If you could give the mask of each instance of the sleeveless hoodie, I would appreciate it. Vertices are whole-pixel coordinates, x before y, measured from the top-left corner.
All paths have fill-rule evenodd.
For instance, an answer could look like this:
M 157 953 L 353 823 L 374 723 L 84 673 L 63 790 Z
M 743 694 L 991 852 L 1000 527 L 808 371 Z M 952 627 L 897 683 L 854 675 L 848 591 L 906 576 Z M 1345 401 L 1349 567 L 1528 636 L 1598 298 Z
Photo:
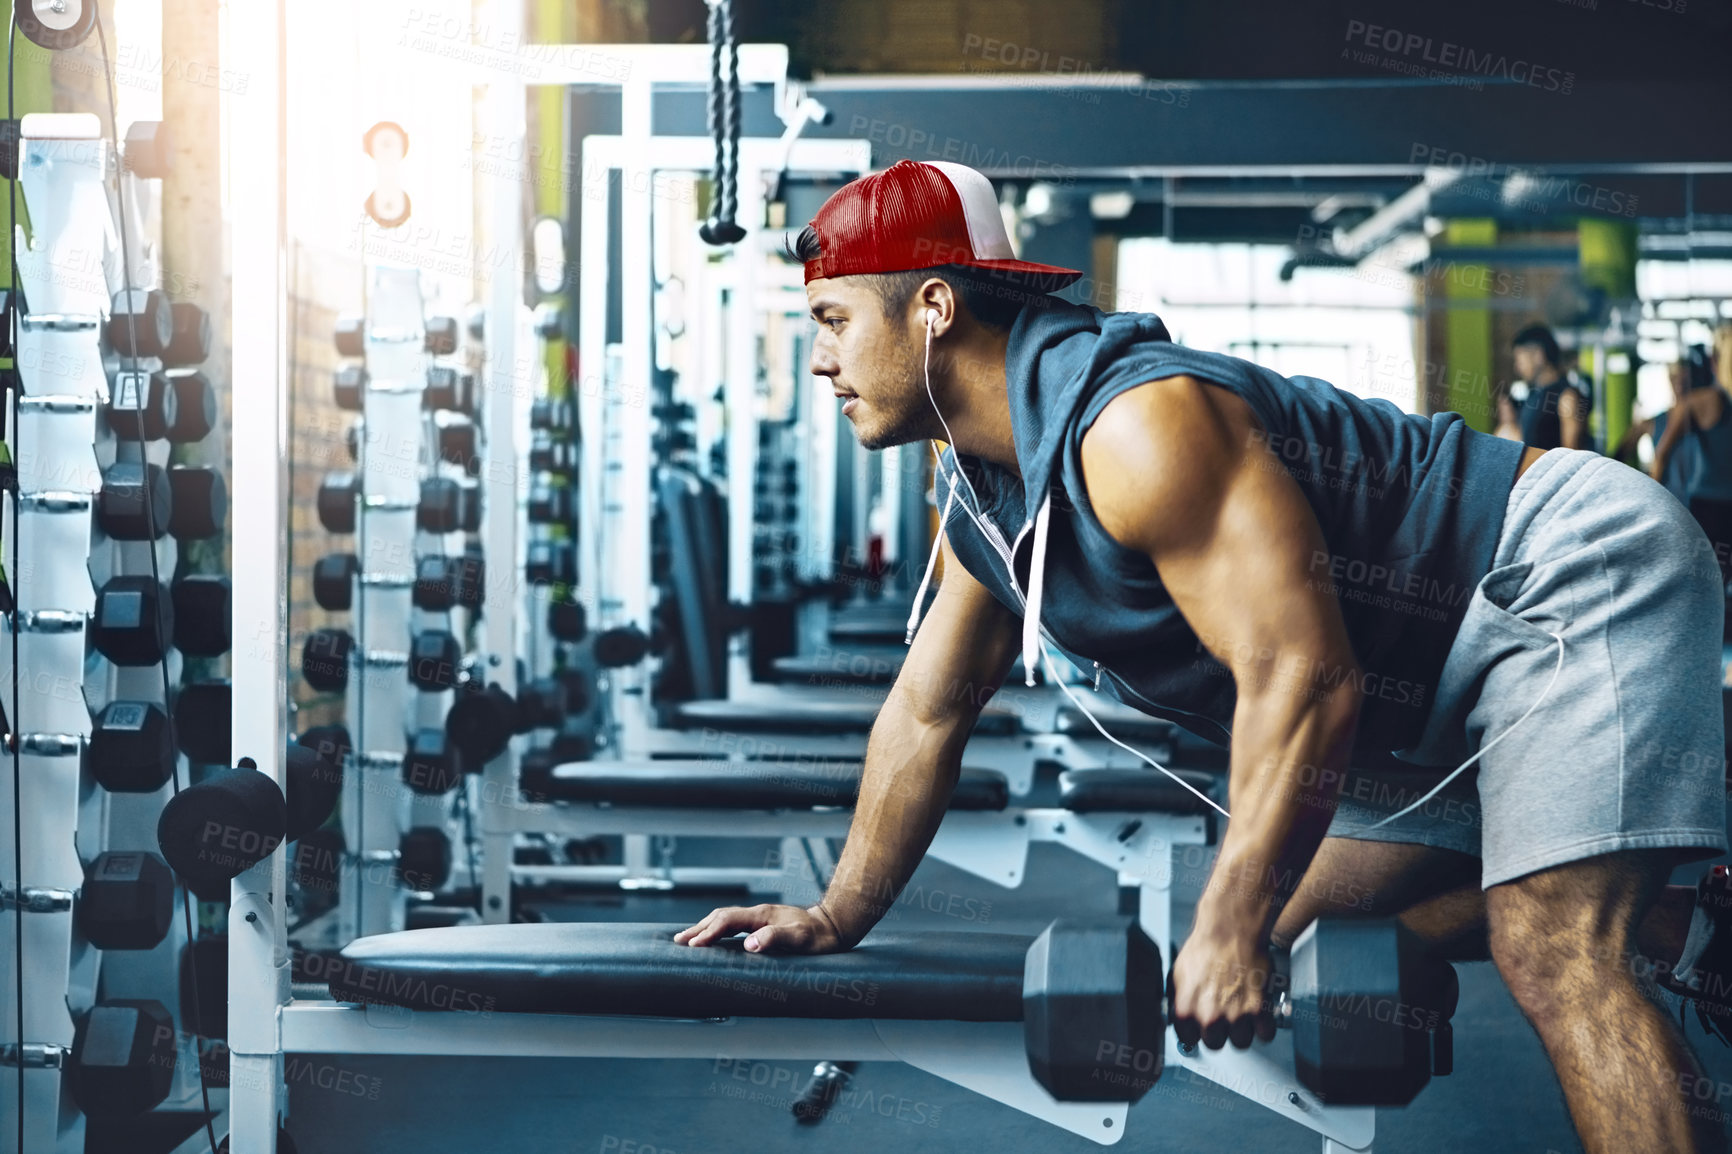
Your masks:
M 1319 671 L 1325 685 L 1351 678 L 1363 696 L 1355 760 L 1366 768 L 1417 742 L 1444 661 L 1473 591 L 1490 566 L 1523 445 L 1473 431 L 1457 413 L 1406 415 L 1387 401 L 1362 399 L 1309 376 L 1284 377 L 1243 360 L 1175 345 L 1154 314 L 1108 313 L 1055 300 L 1046 307 L 1025 309 L 1011 331 L 1006 357 L 1007 392 L 1020 477 L 1006 468 L 946 448 L 940 459 L 934 488 L 952 549 L 967 570 L 1023 621 L 1023 656 L 1031 683 L 1044 638 L 1118 700 L 1220 744 L 1228 743 L 1236 694 L 1234 680 L 1173 605 L 1149 557 L 1112 540 L 1089 507 L 1081 464 L 1082 438 L 1109 401 L 1142 383 L 1183 373 L 1227 389 L 1246 402 L 1262 429 L 1252 434 L 1290 473 L 1317 517 L 1327 549 L 1307 559 L 1307 573 L 1336 594 L 1361 671 Z

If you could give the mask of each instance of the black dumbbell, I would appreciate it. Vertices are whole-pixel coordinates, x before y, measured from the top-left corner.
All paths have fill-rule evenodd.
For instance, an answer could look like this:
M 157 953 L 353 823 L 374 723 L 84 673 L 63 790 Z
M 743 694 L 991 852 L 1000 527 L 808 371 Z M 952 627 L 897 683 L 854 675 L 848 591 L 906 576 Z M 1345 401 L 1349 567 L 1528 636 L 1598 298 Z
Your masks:
M 349 657 L 354 648 L 354 639 L 346 630 L 327 628 L 315 630 L 309 634 L 303 646 L 301 667 L 303 677 L 312 688 L 321 692 L 341 692 L 346 688 L 349 675 Z
M 1406 1105 L 1435 1073 L 1449 1070 L 1449 1024 L 1458 991 L 1452 966 L 1423 956 L 1417 938 L 1395 920 L 1324 918 L 1312 924 L 1293 945 L 1291 989 L 1275 999 L 1275 1024 L 1293 1030 L 1295 1066 L 1300 1081 L 1329 1103 L 1343 1105 Z M 1023 983 L 1024 1034 L 1030 1068 L 1037 1080 L 1061 1101 L 1136 1101 L 1161 1077 L 1168 1012 L 1161 954 L 1135 924 L 1057 922 L 1048 927 L 1028 950 Z
M 539 585 L 554 584 L 570 585 L 576 582 L 575 546 L 569 541 L 553 541 L 541 540 L 529 542 L 526 552 L 525 577 L 530 583 Z
M 318 517 L 325 531 L 336 534 L 349 534 L 355 532 L 356 518 L 356 506 L 359 495 L 359 481 L 353 472 L 334 472 L 326 475 L 320 483 L 316 501 Z
M 572 403 L 568 400 L 542 397 L 532 402 L 530 417 L 530 427 L 535 430 L 564 431 L 571 429 L 575 422 Z
M 443 729 L 427 727 L 416 730 L 410 737 L 401 766 L 403 782 L 415 793 L 428 796 L 447 793 L 461 780 L 464 767 L 457 749 L 450 741 Z
M 183 752 L 194 765 L 227 765 L 231 764 L 232 728 L 232 684 L 225 679 L 211 679 L 185 685 L 178 692 L 173 705 L 174 723 L 173 731 Z
M 605 668 L 622 668 L 637 664 L 647 656 L 650 650 L 650 641 L 643 631 L 634 626 L 620 626 L 603 631 L 595 637 L 592 651 L 596 663 Z
M 124 541 L 141 541 L 158 539 L 169 530 L 172 517 L 174 492 L 168 475 L 158 465 L 124 461 L 113 464 L 104 472 L 96 501 L 96 519 L 103 532 L 112 539 Z
M 158 582 L 150 576 L 126 576 L 112 577 L 98 592 L 88 628 L 92 645 L 113 664 L 129 667 L 148 666 L 161 662 L 175 632 L 172 601 Z
M 365 356 L 365 324 L 361 317 L 350 315 L 338 316 L 334 329 L 334 342 L 339 356 L 355 358 Z
M 527 520 L 533 524 L 562 524 L 570 521 L 572 514 L 572 490 L 569 485 L 550 483 L 546 480 L 539 480 L 531 485 L 527 501 Z
M 353 552 L 327 554 L 315 563 L 312 573 L 313 598 L 321 608 L 333 612 L 345 612 L 351 608 L 354 584 L 360 572 L 359 560 Z
M 118 700 L 109 702 L 95 720 L 85 752 L 86 762 L 99 785 L 112 792 L 149 793 L 158 790 L 174 773 L 176 756 L 175 739 L 166 714 L 159 706 L 148 702 Z
M 433 477 L 422 481 L 417 513 L 417 525 L 423 531 L 433 533 L 463 532 L 470 533 L 479 531 L 481 507 L 480 487 L 472 482 L 463 482 L 447 477 Z
M 462 468 L 467 475 L 473 477 L 479 474 L 481 461 L 478 446 L 476 427 L 471 421 L 458 419 L 439 422 L 437 434 L 438 451 L 441 461 Z
M 178 1045 L 173 1019 L 163 1004 L 153 1000 L 115 999 L 96 1004 L 77 1024 L 70 1063 L 69 1078 L 72 1101 L 90 1118 L 125 1119 L 144 1114 L 166 1099 L 173 1084 Z
M 297 744 L 313 750 L 327 761 L 339 767 L 343 767 L 352 751 L 352 742 L 348 730 L 340 724 L 328 724 L 310 728 L 296 739 Z
M 177 400 L 175 417 L 168 430 L 168 440 L 180 444 L 191 444 L 202 440 L 214 429 L 219 416 L 220 403 L 215 388 L 203 372 L 194 368 L 177 368 L 168 372 L 167 376 L 174 389 Z
M 206 539 L 218 535 L 223 530 L 228 506 L 226 484 L 221 473 L 211 467 L 175 465 L 168 470 L 168 480 L 174 497 L 168 531 L 181 541 Z
M 576 465 L 575 447 L 570 441 L 543 430 L 536 430 L 532 435 L 528 456 L 529 468 L 535 471 L 564 474 L 568 475 L 575 471 Z
M 496 682 L 483 687 L 472 680 L 464 683 L 447 715 L 445 729 L 446 735 L 462 757 L 463 763 L 478 769 L 504 752 L 517 725 L 519 704 Z
M 455 353 L 458 345 L 459 326 L 455 317 L 445 316 L 427 317 L 424 329 L 424 348 L 427 353 L 436 356 L 447 356 Z
M 184 655 L 196 657 L 216 657 L 228 652 L 231 647 L 231 591 L 229 579 L 221 575 L 195 574 L 178 579 L 171 587 L 175 625 L 174 644 Z
M 87 865 L 76 911 L 80 931 L 91 944 L 102 950 L 144 950 L 153 948 L 166 938 L 174 910 L 174 879 L 165 861 L 154 853 L 136 851 L 106 851 Z
M 475 413 L 474 383 L 471 375 L 447 366 L 434 366 L 428 370 L 423 399 L 423 407 L 430 411 L 449 411 L 473 417 Z
M 209 356 L 211 344 L 211 329 L 208 314 L 197 303 L 182 301 L 172 303 L 172 336 L 161 358 L 167 368 L 186 368 L 202 364 Z
M 462 662 L 462 647 L 457 638 L 447 630 L 436 629 L 417 633 L 411 644 L 408 665 L 409 681 L 422 691 L 435 692 L 456 687 Z
M 342 789 L 344 774 L 342 760 L 325 757 L 317 748 L 296 742 L 286 748 L 284 768 L 286 814 L 285 821 L 285 837 L 291 841 L 297 841 L 323 824 L 333 812 Z
M 429 612 L 445 612 L 457 607 L 477 610 L 483 602 L 485 586 L 485 559 L 479 554 L 466 553 L 462 555 L 429 554 L 418 558 L 412 600 L 416 607 Z
M 110 343 L 119 355 L 126 358 L 160 358 L 173 339 L 173 315 L 171 303 L 159 289 L 124 289 L 113 297 L 106 332 Z
M 334 396 L 336 405 L 341 409 L 349 411 L 359 412 L 363 410 L 365 390 L 370 376 L 363 365 L 345 365 L 337 370 L 334 375 Z
M 556 728 L 561 725 L 568 710 L 567 697 L 564 684 L 558 678 L 549 677 L 536 679 L 520 685 L 517 697 L 518 708 L 516 726 L 517 732 L 526 733 L 539 728 Z
M 565 600 L 550 601 L 548 615 L 548 628 L 551 635 L 557 640 L 565 642 L 581 642 L 587 634 L 587 620 L 585 608 L 580 602 Z
M 421 826 L 412 828 L 403 835 L 400 841 L 398 867 L 406 888 L 418 891 L 438 891 L 449 879 L 452 862 L 452 848 L 448 837 L 442 830 L 432 827 Z
M 244 767 L 222 770 L 177 793 L 162 809 L 157 830 L 159 849 L 181 882 L 202 900 L 221 900 L 228 895 L 228 883 L 276 850 L 286 838 L 287 805 L 283 792 L 272 778 L 256 769 Z
M 163 439 L 176 420 L 177 396 L 165 372 L 124 371 L 117 374 L 106 414 L 110 428 L 118 438 L 128 441 Z

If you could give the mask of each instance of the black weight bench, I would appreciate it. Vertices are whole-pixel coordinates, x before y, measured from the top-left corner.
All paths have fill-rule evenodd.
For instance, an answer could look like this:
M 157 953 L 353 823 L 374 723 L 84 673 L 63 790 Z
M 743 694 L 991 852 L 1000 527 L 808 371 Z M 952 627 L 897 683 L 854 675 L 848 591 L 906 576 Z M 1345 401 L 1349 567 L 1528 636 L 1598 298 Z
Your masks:
M 590 761 L 557 766 L 541 784 L 541 794 L 549 800 L 622 806 L 718 810 L 780 810 L 854 806 L 862 767 L 848 762 L 787 764 L 744 762 L 672 762 L 617 767 Z M 991 771 L 963 769 L 950 803 L 951 811 L 1002 811 L 1009 805 L 1009 791 L 1003 776 Z
M 801 700 L 797 696 L 759 699 L 725 700 L 700 700 L 681 703 L 672 710 L 672 723 L 679 728 L 701 728 L 733 733 L 812 734 L 868 734 L 884 702 L 878 698 L 855 701 Z M 987 705 L 981 712 L 973 733 L 986 736 L 1010 736 L 1020 731 L 1020 717 L 1016 712 Z
M 416 1010 L 464 1010 L 465 1003 L 451 1003 L 450 990 L 461 989 L 474 1007 L 505 1013 L 595 1014 L 707 1019 L 734 1017 L 853 1019 L 858 1018 L 1021 1022 L 1025 957 L 1031 937 L 995 932 L 874 932 L 856 949 L 838 954 L 803 957 L 747 954 L 739 938 L 702 948 L 676 944 L 671 938 L 684 924 L 550 923 L 466 926 L 390 933 L 357 939 L 341 951 L 342 965 L 327 977 L 334 1000 L 394 1005 Z

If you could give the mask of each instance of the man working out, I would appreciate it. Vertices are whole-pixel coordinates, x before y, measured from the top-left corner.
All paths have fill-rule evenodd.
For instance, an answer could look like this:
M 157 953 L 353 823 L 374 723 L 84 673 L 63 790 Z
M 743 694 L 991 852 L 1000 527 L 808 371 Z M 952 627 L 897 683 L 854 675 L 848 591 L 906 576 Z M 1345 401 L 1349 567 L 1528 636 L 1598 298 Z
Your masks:
M 819 952 L 851 948 L 893 904 L 938 828 L 981 700 L 954 687 L 1001 683 L 1016 656 L 1052 669 L 1048 643 L 1125 702 L 1231 746 L 1230 823 L 1171 978 L 1180 1040 L 1244 1046 L 1273 1032 L 1264 1007 L 1271 946 L 1288 944 L 1347 879 L 1376 894 L 1374 914 L 1400 913 L 1441 952 L 1490 954 L 1549 1053 L 1589 1150 L 1712 1149 L 1717 1129 L 1679 1108 L 1699 1067 L 1676 1029 L 1631 978 L 1628 951 L 1695 959 L 1684 980 L 1715 964 L 1732 936 L 1688 888 L 1664 889 L 1672 866 L 1726 849 L 1718 643 L 1723 605 L 1701 532 L 1658 484 L 1591 452 L 1542 451 L 1471 431 L 1456 413 L 1423 418 L 1301 378 L 1174 345 L 1156 316 L 1102 313 L 1041 295 L 1081 274 L 1015 261 L 988 181 L 962 165 L 903 163 L 845 186 L 827 202 L 797 244 L 818 334 L 811 357 L 868 449 L 941 438 L 944 580 L 871 735 L 853 827 L 829 888 L 819 905 L 718 909 L 677 938 L 698 946 L 744 931 L 748 950 Z
M 1530 324 L 1518 332 L 1512 342 L 1512 353 L 1519 382 L 1498 397 L 1498 435 L 1511 435 L 1529 446 L 1542 448 L 1589 448 L 1587 430 L 1588 402 L 1579 385 L 1562 371 L 1559 345 L 1549 328 L 1541 324 Z

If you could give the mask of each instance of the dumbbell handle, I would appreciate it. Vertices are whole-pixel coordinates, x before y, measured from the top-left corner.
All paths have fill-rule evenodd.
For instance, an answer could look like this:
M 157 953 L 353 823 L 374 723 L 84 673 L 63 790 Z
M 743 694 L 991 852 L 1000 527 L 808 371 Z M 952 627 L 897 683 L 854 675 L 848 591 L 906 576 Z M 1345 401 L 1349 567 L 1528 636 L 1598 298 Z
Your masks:
M 20 891 L 0 886 L 0 910 L 9 910 L 20 905 L 25 913 L 48 913 L 65 912 L 72 909 L 76 895 L 75 891 L 29 887 L 23 889 L 19 898 Z
M 1288 1029 L 1292 1026 L 1293 1009 L 1291 999 L 1287 991 L 1283 990 L 1278 994 L 1274 1004 L 1269 1011 L 1277 1028 Z M 1173 1019 L 1172 1005 L 1170 997 L 1163 997 L 1161 1001 L 1161 1010 L 1165 1021 L 1171 1023 Z

